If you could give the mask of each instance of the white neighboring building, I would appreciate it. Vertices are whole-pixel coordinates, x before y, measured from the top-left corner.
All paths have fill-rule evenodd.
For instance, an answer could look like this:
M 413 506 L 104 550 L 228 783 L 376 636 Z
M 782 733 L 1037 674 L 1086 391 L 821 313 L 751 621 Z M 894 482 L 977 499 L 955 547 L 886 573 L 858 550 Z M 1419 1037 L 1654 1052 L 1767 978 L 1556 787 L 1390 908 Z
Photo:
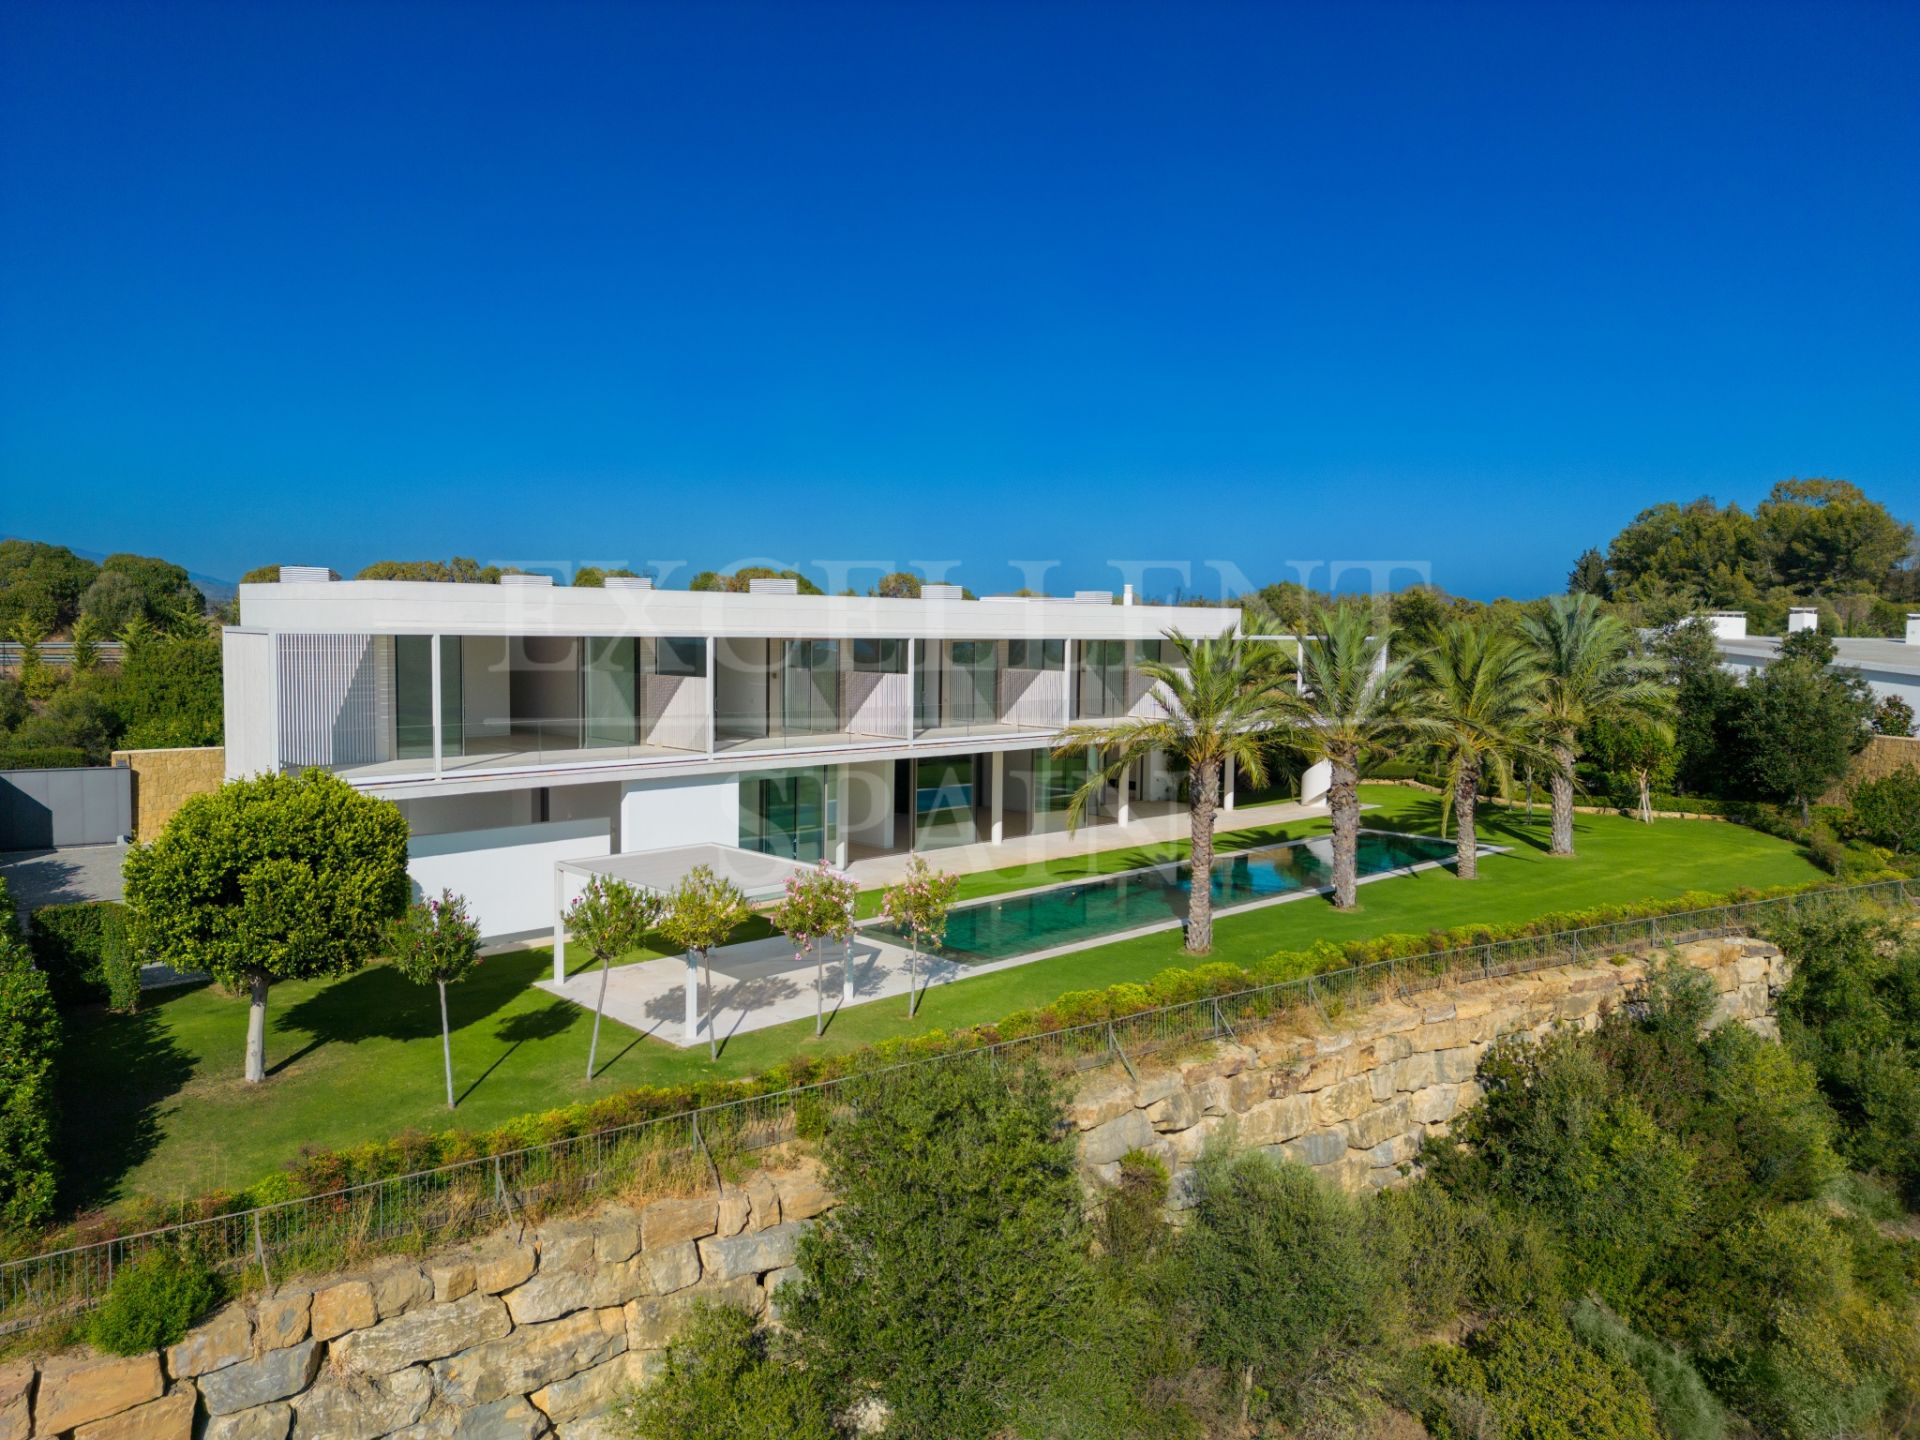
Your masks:
M 1875 638 L 1835 638 L 1836 664 L 1856 669 L 1878 698 L 1898 696 L 1920 713 L 1920 613 L 1907 615 L 1904 640 Z M 1714 631 L 1717 647 L 1725 665 L 1743 680 L 1776 658 L 1782 641 L 1779 637 L 1748 636 L 1743 612 L 1720 612 L 1707 617 Z M 1817 627 L 1817 612 L 1806 607 L 1789 612 L 1789 633 Z
M 239 587 L 240 624 L 225 630 L 226 761 L 228 777 L 317 766 L 401 806 L 413 831 L 410 868 L 422 888 L 465 893 L 491 938 L 551 930 L 554 862 L 709 841 L 807 861 L 920 850 L 1064 829 L 1067 802 L 1087 773 L 1085 759 L 1053 760 L 1048 747 L 1068 722 L 1148 712 L 1159 703 L 1138 667 L 1171 628 L 1211 638 L 1237 629 L 1239 610 L 1114 604 L 1105 592 L 1066 599 L 963 599 L 956 587 L 928 586 L 922 599 L 799 596 L 788 582 L 755 582 L 752 594 L 654 590 L 642 580 L 571 589 L 520 576 L 498 585 L 327 580 L 322 572 L 284 572 L 296 578 Z M 1180 804 L 1180 780 L 1157 754 L 1095 808 L 1108 819 Z

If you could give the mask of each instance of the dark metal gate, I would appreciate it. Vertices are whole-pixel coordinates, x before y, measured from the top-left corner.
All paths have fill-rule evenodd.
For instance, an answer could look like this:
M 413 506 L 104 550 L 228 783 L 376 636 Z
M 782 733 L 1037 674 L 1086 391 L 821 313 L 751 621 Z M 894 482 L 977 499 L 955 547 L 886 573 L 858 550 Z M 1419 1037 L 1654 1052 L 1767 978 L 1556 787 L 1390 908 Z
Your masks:
M 0 770 L 0 851 L 35 850 L 64 846 L 109 843 L 132 833 L 132 771 L 125 766 L 58 769 Z

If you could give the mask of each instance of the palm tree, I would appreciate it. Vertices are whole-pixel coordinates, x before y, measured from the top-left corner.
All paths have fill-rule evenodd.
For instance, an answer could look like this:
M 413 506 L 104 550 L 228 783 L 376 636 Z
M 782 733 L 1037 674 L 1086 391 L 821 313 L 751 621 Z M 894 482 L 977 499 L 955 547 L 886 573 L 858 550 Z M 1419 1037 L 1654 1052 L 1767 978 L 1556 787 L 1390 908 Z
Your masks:
M 1639 719 L 1664 726 L 1669 693 L 1656 677 L 1656 662 L 1635 656 L 1632 631 L 1620 619 L 1604 612 L 1597 597 L 1584 593 L 1549 598 L 1543 613 L 1526 617 L 1521 626 L 1543 677 L 1533 720 L 1538 738 L 1550 753 L 1548 772 L 1552 801 L 1550 854 L 1573 856 L 1574 765 L 1581 751 L 1581 731 L 1592 721 L 1603 718 L 1622 722 Z
M 1191 876 L 1186 944 L 1189 953 L 1203 954 L 1211 950 L 1213 833 L 1225 761 L 1237 765 L 1255 787 L 1265 783 L 1267 774 L 1262 735 L 1288 722 L 1285 657 L 1271 644 L 1235 635 L 1212 640 L 1189 638 L 1176 629 L 1165 634 L 1179 661 L 1140 661 L 1138 669 L 1157 684 L 1158 712 L 1072 726 L 1059 738 L 1052 753 L 1057 758 L 1098 750 L 1098 766 L 1072 796 L 1067 816 L 1070 827 L 1078 828 L 1091 797 L 1109 784 L 1124 783 L 1128 769 L 1156 749 L 1164 752 L 1188 772 L 1191 845 Z
M 1537 756 L 1531 730 L 1541 679 L 1531 648 L 1512 635 L 1461 620 L 1444 626 L 1431 649 L 1418 658 L 1419 707 L 1425 716 L 1440 727 L 1432 742 L 1450 777 L 1450 802 L 1456 821 L 1456 874 L 1464 880 L 1477 877 L 1476 801 L 1489 772 L 1504 785 L 1510 783 L 1513 760 Z
M 1436 732 L 1438 727 L 1415 710 L 1409 657 L 1391 657 L 1392 626 L 1384 614 L 1376 620 L 1365 606 L 1348 605 L 1314 614 L 1311 634 L 1302 639 L 1298 667 L 1300 690 L 1289 705 L 1292 721 L 1288 742 L 1312 763 L 1325 761 L 1331 770 L 1328 798 L 1333 830 L 1335 907 L 1349 910 L 1357 903 L 1358 783 L 1361 761 L 1390 755 L 1407 743 Z

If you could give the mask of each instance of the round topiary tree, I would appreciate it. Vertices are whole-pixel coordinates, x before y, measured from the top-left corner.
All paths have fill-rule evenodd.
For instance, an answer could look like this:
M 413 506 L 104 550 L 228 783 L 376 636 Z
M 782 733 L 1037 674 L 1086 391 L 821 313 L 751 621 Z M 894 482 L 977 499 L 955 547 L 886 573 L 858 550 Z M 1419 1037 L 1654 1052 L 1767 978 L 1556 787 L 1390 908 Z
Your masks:
M 205 970 L 230 989 L 250 996 L 244 1078 L 254 1084 L 264 1080 L 265 1015 L 269 988 L 274 981 L 323 978 L 352 972 L 381 948 L 390 924 L 408 904 L 407 823 L 395 805 L 364 795 L 325 771 L 310 769 L 298 776 L 267 775 L 229 782 L 219 790 L 188 801 L 153 842 L 130 849 L 123 874 L 135 941 L 146 954 L 181 970 Z
M 824 1031 L 824 959 L 822 942 L 830 938 L 848 942 L 854 932 L 853 911 L 858 886 L 849 876 L 830 868 L 823 859 L 816 868 L 789 876 L 782 899 L 768 912 L 768 918 L 792 942 L 797 960 L 803 961 L 811 952 L 816 960 L 816 1038 Z
M 916 1013 L 918 997 L 917 964 L 921 951 L 936 951 L 945 937 L 950 909 L 960 880 L 956 873 L 932 870 L 922 856 L 914 855 L 900 882 L 882 892 L 882 914 L 887 920 L 910 935 L 908 1011 L 910 1018 Z
M 593 1079 L 610 962 L 638 945 L 661 912 L 661 901 L 656 895 L 615 878 L 595 876 L 566 911 L 565 931 L 585 946 L 602 969 L 587 1069 L 587 1080 Z
M 415 984 L 438 986 L 446 1091 L 448 1109 L 455 1108 L 446 987 L 464 978 L 479 962 L 480 931 L 463 898 L 445 889 L 439 897 L 409 905 L 392 929 L 391 958 L 397 970 Z

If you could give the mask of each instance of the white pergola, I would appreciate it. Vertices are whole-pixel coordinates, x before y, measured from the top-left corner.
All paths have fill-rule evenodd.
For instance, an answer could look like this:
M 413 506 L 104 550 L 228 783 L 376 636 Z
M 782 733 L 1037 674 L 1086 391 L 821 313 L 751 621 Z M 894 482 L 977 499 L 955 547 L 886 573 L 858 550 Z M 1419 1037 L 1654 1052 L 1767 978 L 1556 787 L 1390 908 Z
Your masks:
M 554 886 L 554 979 L 557 984 L 565 981 L 565 912 L 575 891 L 596 877 L 612 878 L 659 895 L 669 894 L 694 868 L 705 865 L 719 878 L 736 884 L 751 904 L 781 898 L 790 877 L 816 868 L 811 864 L 712 842 L 623 853 L 556 863 Z M 699 969 L 692 953 L 685 956 L 685 1019 L 687 1042 L 692 1043 L 700 1027 Z M 579 883 L 570 887 L 569 876 Z

